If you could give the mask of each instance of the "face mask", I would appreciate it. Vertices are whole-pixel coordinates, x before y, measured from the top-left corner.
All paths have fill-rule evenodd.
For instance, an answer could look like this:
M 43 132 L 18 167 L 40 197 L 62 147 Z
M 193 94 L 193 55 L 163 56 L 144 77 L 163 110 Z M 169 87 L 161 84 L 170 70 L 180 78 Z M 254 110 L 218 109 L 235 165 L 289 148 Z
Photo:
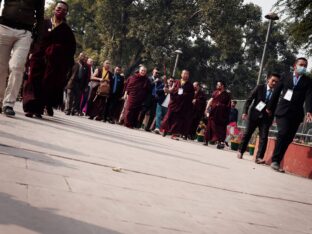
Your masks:
M 306 67 L 300 66 L 298 66 L 297 65 L 296 70 L 299 75 L 303 75 L 306 74 L 307 70 L 306 72 Z

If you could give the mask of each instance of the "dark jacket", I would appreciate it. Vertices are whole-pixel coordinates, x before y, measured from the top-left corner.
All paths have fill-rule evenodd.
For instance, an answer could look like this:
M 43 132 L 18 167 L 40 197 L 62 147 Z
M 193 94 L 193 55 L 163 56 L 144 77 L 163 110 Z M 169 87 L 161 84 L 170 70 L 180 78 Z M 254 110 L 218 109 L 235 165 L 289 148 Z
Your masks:
M 67 84 L 66 89 L 73 89 L 74 87 L 74 86 L 78 85 L 81 90 L 85 89 L 87 86 L 90 79 L 90 69 L 88 65 L 86 64 L 81 65 L 80 63 L 76 62 L 72 68 L 69 74 L 69 80 Z
M 155 83 L 153 86 L 152 94 L 157 102 L 157 103 L 161 105 L 165 99 L 166 98 L 164 90 L 164 85 L 163 81 L 160 80 L 156 82 Z
M 308 112 L 312 112 L 312 80 L 307 76 L 303 75 L 296 86 L 294 86 L 293 81 L 293 74 L 290 74 L 281 81 L 280 81 L 279 85 L 275 90 L 273 94 L 272 98 L 268 105 L 268 109 L 273 111 L 276 106 L 275 116 L 282 117 L 286 115 L 292 116 L 295 121 L 302 122 L 304 115 L 304 110 L 303 105 L 305 101 L 306 109 Z M 288 89 L 293 90 L 293 93 L 291 101 L 284 100 L 284 97 Z
M 249 119 L 253 121 L 254 121 L 259 118 L 263 118 L 268 119 L 271 121 L 273 121 L 274 115 L 268 116 L 267 111 L 266 113 L 267 106 L 263 108 L 263 110 L 261 112 L 256 109 L 256 107 L 259 103 L 261 101 L 265 103 L 266 102 L 267 84 L 260 84 L 255 87 L 248 98 L 247 99 L 244 106 L 243 111 L 244 114 L 247 114 L 250 106 L 253 101 L 253 103 L 249 112 Z M 273 114 L 275 109 L 276 108 L 272 108 L 271 110 Z M 272 95 L 271 99 L 272 101 L 273 93 Z
M 111 85 L 111 92 L 113 96 L 117 98 L 121 98 L 123 96 L 124 86 L 124 77 L 120 75 L 114 74 L 112 78 Z M 117 79 L 116 89 L 114 93 L 113 94 L 114 89 L 115 79 Z
M 36 22 L 37 27 L 42 27 L 43 22 L 44 18 L 44 10 L 45 0 L 4 0 L 4 5 L 1 18 L 0 16 L 0 23 L 7 26 L 18 29 L 24 29 L 31 32 Z M 0 0 L 1 5 L 2 0 Z

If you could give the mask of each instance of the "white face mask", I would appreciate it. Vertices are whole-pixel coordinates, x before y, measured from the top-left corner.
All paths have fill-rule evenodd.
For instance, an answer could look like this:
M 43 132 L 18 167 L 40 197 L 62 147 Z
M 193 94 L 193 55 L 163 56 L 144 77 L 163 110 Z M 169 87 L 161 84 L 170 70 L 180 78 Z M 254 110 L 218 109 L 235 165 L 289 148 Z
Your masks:
M 300 66 L 297 65 L 296 68 L 297 73 L 300 75 L 305 75 L 307 71 L 306 67 Z

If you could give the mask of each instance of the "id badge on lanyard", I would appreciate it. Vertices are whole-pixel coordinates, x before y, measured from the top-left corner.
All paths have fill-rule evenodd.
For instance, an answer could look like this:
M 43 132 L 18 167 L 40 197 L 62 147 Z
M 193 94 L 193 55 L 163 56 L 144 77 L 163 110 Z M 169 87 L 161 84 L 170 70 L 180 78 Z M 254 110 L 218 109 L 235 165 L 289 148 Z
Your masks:
M 290 89 L 289 88 L 283 98 L 288 101 L 291 101 L 293 94 L 293 90 Z

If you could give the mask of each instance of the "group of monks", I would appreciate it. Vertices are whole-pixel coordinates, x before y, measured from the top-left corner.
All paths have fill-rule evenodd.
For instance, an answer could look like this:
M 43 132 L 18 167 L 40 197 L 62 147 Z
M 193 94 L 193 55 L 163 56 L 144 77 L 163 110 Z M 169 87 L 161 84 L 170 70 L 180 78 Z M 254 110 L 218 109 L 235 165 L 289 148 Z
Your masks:
M 206 124 L 205 135 L 205 146 L 210 142 L 217 142 L 220 149 L 224 147 L 224 143 L 226 135 L 226 127 L 229 121 L 229 117 L 231 105 L 231 98 L 230 94 L 225 88 L 225 83 L 220 80 L 217 84 L 216 89 L 209 100 L 207 102 L 207 96 L 198 82 L 191 83 L 190 78 L 190 72 L 186 69 L 181 72 L 181 78 L 176 80 L 173 78 L 168 79 L 165 75 L 161 76 L 158 68 L 153 68 L 151 77 L 147 75 L 147 69 L 144 65 L 140 65 L 134 74 L 125 79 L 120 73 L 120 66 L 115 67 L 114 72 L 110 71 L 110 63 L 107 59 L 101 67 L 97 68 L 90 80 L 98 82 L 93 90 L 98 90 L 101 83 L 107 81 L 110 85 L 110 93 L 106 95 L 96 97 L 96 91 L 89 97 L 88 105 L 85 111 L 85 115 L 92 119 L 96 116 L 95 120 L 101 120 L 122 124 L 129 128 L 143 128 L 147 131 L 152 131 L 157 134 L 161 134 L 164 136 L 170 134 L 172 139 L 177 140 L 181 138 L 186 139 L 194 139 L 200 122 L 204 120 Z M 123 90 L 122 95 L 118 94 L 118 100 L 112 102 L 113 89 L 122 85 L 118 82 L 117 77 L 122 77 Z M 97 113 L 90 115 L 89 107 L 94 110 L 95 102 L 100 99 L 96 105 Z M 111 110 L 114 110 L 114 115 L 110 114 Z M 108 120 L 106 116 L 110 117 Z

